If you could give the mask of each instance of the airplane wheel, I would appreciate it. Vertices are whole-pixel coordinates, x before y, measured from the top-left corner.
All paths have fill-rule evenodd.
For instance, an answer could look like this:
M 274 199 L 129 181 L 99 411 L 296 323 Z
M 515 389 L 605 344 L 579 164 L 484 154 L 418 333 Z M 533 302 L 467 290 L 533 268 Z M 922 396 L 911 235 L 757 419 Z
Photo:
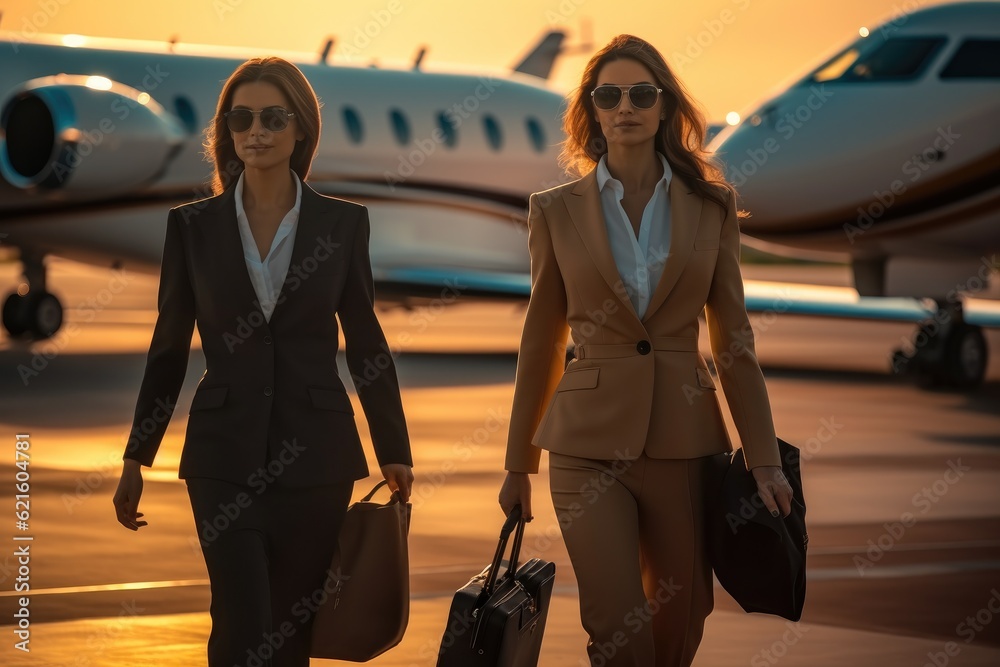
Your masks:
M 967 324 L 963 322 L 954 327 L 949 333 L 945 341 L 942 373 L 947 384 L 964 389 L 972 388 L 981 384 L 984 378 L 988 359 L 988 349 L 981 327 Z
M 29 325 L 25 317 L 26 309 L 25 304 L 26 298 L 16 293 L 11 293 L 7 298 L 4 303 L 2 314 L 2 320 L 5 328 L 12 337 L 17 337 L 27 332 Z
M 42 292 L 35 295 L 28 293 L 28 310 L 30 314 L 30 329 L 35 338 L 44 339 L 53 336 L 61 327 L 63 319 L 63 310 L 59 299 L 53 294 L 46 292 Z
M 36 292 L 23 296 L 15 293 L 8 296 L 3 307 L 3 324 L 12 337 L 20 336 L 29 332 L 35 339 L 43 339 L 48 338 L 55 334 L 62 325 L 63 311 L 61 304 L 56 296 L 47 292 Z

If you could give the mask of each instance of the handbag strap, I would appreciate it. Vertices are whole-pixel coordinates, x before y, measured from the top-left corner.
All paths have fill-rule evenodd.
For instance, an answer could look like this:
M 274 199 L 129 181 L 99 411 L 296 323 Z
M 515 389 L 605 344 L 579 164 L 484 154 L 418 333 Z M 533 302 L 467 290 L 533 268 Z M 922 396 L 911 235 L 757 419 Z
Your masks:
M 360 502 L 369 502 L 380 489 L 388 484 L 388 480 L 383 480 L 378 483 L 375 486 Z M 388 504 L 400 501 L 400 499 L 397 492 L 393 492 L 392 496 Z
M 520 505 L 516 505 L 508 516 L 501 530 L 499 541 L 481 596 L 482 600 L 488 599 L 493 593 L 498 583 L 498 572 L 512 532 L 514 532 L 514 541 L 510 559 L 504 577 L 512 576 L 516 572 L 517 562 L 525 528 L 525 523 Z

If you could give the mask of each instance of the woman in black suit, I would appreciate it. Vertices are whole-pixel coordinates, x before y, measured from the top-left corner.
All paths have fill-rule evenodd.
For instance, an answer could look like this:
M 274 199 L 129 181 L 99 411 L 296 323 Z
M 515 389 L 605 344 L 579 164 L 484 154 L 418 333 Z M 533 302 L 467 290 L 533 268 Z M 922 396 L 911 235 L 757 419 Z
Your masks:
M 141 465 L 151 466 L 184 380 L 193 326 L 197 323 L 207 367 L 193 399 L 179 471 L 187 486 L 212 587 L 212 628 L 207 652 L 210 666 L 257 665 L 308 666 L 311 623 L 353 487 L 368 471 L 350 400 L 337 370 L 338 330 L 336 315 L 344 329 L 347 362 L 365 411 L 382 474 L 406 501 L 412 484 L 411 455 L 393 360 L 374 312 L 367 209 L 359 205 L 317 194 L 305 182 L 320 136 L 319 102 L 300 69 L 279 57 L 248 60 L 225 82 L 205 147 L 214 164 L 214 197 L 170 210 L 162 261 L 157 318 L 114 505 L 119 522 L 133 531 L 147 524 L 137 510 L 142 490 Z

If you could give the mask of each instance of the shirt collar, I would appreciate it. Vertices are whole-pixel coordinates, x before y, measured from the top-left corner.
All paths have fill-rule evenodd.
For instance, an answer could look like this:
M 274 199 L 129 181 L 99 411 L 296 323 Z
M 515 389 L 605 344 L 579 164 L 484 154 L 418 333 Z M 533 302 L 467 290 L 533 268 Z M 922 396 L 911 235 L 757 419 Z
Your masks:
M 246 215 L 242 200 L 245 171 L 240 173 L 239 178 L 235 187 L 234 194 L 237 217 L 245 219 Z M 296 187 L 296 195 L 295 202 L 291 210 L 295 213 L 296 219 L 300 211 L 302 189 L 301 182 L 297 174 L 292 170 L 289 171 L 293 175 Z
M 610 183 L 620 189 L 622 188 L 621 182 L 612 177 L 607 167 L 607 154 L 604 154 L 599 161 L 596 168 L 596 178 L 599 191 L 603 191 L 606 185 Z M 658 185 L 663 182 L 665 189 L 669 190 L 670 182 L 672 178 L 672 171 L 665 157 L 657 151 L 657 154 L 663 167 L 663 175 L 656 185 Z

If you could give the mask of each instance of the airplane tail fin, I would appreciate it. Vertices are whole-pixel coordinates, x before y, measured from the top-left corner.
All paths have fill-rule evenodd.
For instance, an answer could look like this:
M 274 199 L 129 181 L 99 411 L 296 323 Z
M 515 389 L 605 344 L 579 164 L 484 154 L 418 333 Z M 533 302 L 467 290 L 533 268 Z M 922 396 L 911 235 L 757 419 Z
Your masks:
M 561 52 L 563 42 L 566 36 L 564 31 L 555 30 L 546 33 L 542 39 L 513 69 L 514 71 L 532 75 L 545 79 L 549 77 L 556 59 Z

